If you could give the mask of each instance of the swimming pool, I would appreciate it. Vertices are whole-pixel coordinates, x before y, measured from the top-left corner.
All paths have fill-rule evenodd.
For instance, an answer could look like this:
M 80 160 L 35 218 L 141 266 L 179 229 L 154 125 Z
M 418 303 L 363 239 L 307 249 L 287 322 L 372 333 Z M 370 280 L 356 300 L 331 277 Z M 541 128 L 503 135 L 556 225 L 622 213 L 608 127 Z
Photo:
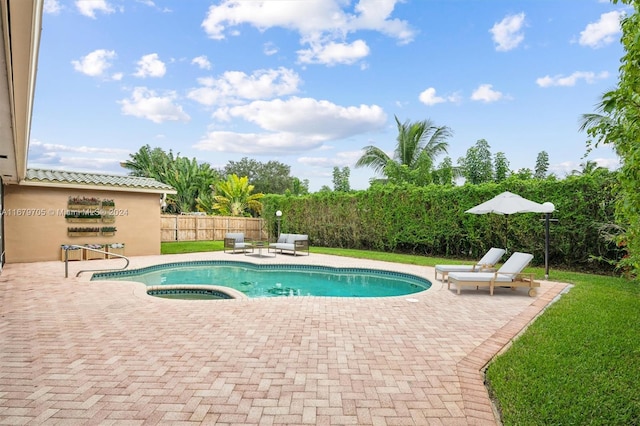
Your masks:
M 103 280 L 120 280 L 141 282 L 155 290 L 159 287 L 179 285 L 186 289 L 190 285 L 196 286 L 207 285 L 227 287 L 238 291 L 251 298 L 293 296 L 358 297 L 385 297 L 406 295 L 426 290 L 431 287 L 431 282 L 415 275 L 398 272 L 359 268 L 340 268 L 306 265 L 259 265 L 243 262 L 221 261 L 195 261 L 165 264 L 125 271 L 98 273 L 93 275 L 92 281 Z

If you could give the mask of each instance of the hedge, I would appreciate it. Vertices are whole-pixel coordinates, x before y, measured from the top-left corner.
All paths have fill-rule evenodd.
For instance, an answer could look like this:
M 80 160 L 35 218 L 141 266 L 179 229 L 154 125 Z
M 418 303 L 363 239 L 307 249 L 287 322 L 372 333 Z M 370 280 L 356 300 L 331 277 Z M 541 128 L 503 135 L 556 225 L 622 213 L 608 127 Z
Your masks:
M 263 214 L 275 236 L 275 211 L 282 210 L 281 232 L 302 233 L 308 234 L 312 245 L 330 247 L 365 249 L 447 257 L 478 258 L 491 247 L 506 247 L 509 252 L 520 251 L 534 253 L 534 264 L 544 264 L 544 214 L 524 213 L 506 216 L 494 214 L 478 215 L 465 213 L 466 210 L 507 190 L 539 203 L 552 202 L 556 209 L 552 217 L 558 221 L 550 224 L 550 266 L 598 272 L 613 272 L 615 263 L 625 252 L 612 241 L 604 238 L 602 230 L 615 225 L 614 210 L 616 173 L 603 171 L 591 175 L 569 176 L 565 179 L 527 180 L 509 179 L 499 184 L 468 185 L 449 187 L 434 185 L 424 187 L 377 185 L 367 190 L 347 193 L 339 192 L 320 192 L 300 197 L 273 195 L 267 195 L 262 199 L 264 206 Z

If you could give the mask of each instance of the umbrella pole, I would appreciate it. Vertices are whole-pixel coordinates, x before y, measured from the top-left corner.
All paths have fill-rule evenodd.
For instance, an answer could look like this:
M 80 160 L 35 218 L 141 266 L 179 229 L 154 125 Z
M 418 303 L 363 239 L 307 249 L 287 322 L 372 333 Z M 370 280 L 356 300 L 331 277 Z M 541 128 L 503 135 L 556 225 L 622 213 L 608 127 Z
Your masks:
M 507 213 L 505 216 L 506 220 L 505 221 L 506 226 L 505 227 L 505 251 L 506 255 L 509 255 L 508 242 L 509 219 L 509 215 Z

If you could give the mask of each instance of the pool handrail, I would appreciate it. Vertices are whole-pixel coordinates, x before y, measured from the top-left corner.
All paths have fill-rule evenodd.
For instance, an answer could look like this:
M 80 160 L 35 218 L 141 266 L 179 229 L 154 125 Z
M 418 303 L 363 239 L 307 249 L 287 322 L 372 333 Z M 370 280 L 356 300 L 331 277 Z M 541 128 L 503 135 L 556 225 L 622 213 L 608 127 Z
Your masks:
M 81 270 L 77 272 L 76 277 L 79 277 L 80 274 L 86 272 L 111 271 L 122 270 L 126 269 L 129 265 L 130 261 L 126 256 L 115 253 L 105 251 L 84 246 L 80 245 L 69 245 L 64 248 L 65 252 L 64 260 L 65 264 L 65 278 L 68 278 L 68 250 L 72 248 L 88 250 L 106 255 L 120 258 L 125 259 L 126 263 L 124 267 L 120 268 L 96 269 L 91 269 Z

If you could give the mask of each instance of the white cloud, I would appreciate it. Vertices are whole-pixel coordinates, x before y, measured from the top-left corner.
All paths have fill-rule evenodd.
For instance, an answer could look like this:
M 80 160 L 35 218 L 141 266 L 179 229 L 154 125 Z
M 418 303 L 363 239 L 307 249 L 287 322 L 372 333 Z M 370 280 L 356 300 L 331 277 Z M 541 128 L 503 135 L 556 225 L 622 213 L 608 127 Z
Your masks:
M 615 41 L 617 35 L 621 33 L 620 21 L 624 15 L 624 11 L 612 11 L 601 15 L 599 21 L 588 24 L 584 30 L 580 33 L 579 44 L 585 46 L 596 48 L 602 47 Z
M 259 125 L 262 129 L 279 132 L 293 132 L 298 134 L 315 135 L 314 138 L 325 140 L 340 139 L 383 128 L 387 116 L 378 105 L 365 105 L 345 107 L 337 105 L 328 101 L 309 98 L 293 97 L 287 100 L 278 99 L 271 101 L 255 101 L 249 104 L 230 108 L 228 112 L 230 116 L 242 118 L 247 121 Z
M 498 51 L 508 51 L 517 47 L 524 39 L 524 34 L 521 32 L 525 22 L 525 14 L 523 12 L 516 15 L 508 15 L 501 21 L 495 25 L 488 31 L 493 34 L 493 41 L 497 44 L 496 49 Z
M 271 56 L 277 53 L 278 53 L 279 49 L 271 42 L 268 42 L 264 44 L 263 49 L 264 54 L 268 56 Z
M 91 171 L 102 170 L 112 170 L 118 168 L 120 162 L 130 154 L 129 150 L 124 149 L 81 146 L 74 146 L 46 143 L 35 139 L 30 141 L 29 148 L 29 166 L 35 168 L 49 168 L 84 170 Z M 91 166 L 90 170 L 87 166 L 89 163 Z
M 138 67 L 134 75 L 138 77 L 144 78 L 149 77 L 161 77 L 165 75 L 166 71 L 166 67 L 164 63 L 159 58 L 158 54 L 154 53 L 145 55 L 137 62 Z
M 243 24 L 249 24 L 263 32 L 276 26 L 296 31 L 300 34 L 302 45 L 309 45 L 309 49 L 303 49 L 298 52 L 300 61 L 306 63 L 333 64 L 337 63 L 350 64 L 369 54 L 369 47 L 361 40 L 350 42 L 346 41 L 347 36 L 358 31 L 377 31 L 396 39 L 401 43 L 410 43 L 416 33 L 406 22 L 391 17 L 395 7 L 402 0 L 360 0 L 351 12 L 344 10 L 351 3 L 340 0 L 268 1 L 223 0 L 220 4 L 210 6 L 206 17 L 202 23 L 202 27 L 210 38 L 219 40 L 225 38 L 227 32 L 236 30 Z
M 321 167 L 325 168 L 342 167 L 348 166 L 349 167 L 354 166 L 357 161 L 362 155 L 362 151 L 346 151 L 342 152 L 338 152 L 330 157 L 301 157 L 297 159 L 297 162 L 310 167 Z
M 504 98 L 504 96 L 501 92 L 494 90 L 492 84 L 481 84 L 472 94 L 471 99 L 475 101 L 481 101 L 487 103 L 494 102 Z
M 160 96 L 153 91 L 145 87 L 136 87 L 133 91 L 130 98 L 118 102 L 121 104 L 121 110 L 123 114 L 147 119 L 156 123 L 161 123 L 167 121 L 181 121 L 186 122 L 190 120 L 189 115 L 184 112 L 181 106 L 174 104 L 177 97 L 176 92 L 170 91 Z
M 75 5 L 79 12 L 83 15 L 94 19 L 96 18 L 95 13 L 97 11 L 107 14 L 111 14 L 115 11 L 111 5 L 105 0 L 76 0 Z
M 43 6 L 43 11 L 44 13 L 56 15 L 57 14 L 62 10 L 62 6 L 60 4 L 59 0 L 45 0 Z
M 314 63 L 330 65 L 343 64 L 349 65 L 355 63 L 369 55 L 370 50 L 367 44 L 362 40 L 357 40 L 352 43 L 343 43 L 329 42 L 325 44 L 317 43 L 312 43 L 309 49 L 304 49 L 297 51 L 300 63 Z
M 75 70 L 89 76 L 96 77 L 104 76 L 107 69 L 111 67 L 111 62 L 109 61 L 116 57 L 116 53 L 112 50 L 99 49 L 90 53 L 78 60 L 71 61 Z
M 248 100 L 267 99 L 296 93 L 300 84 L 300 77 L 295 71 L 284 68 L 259 70 L 250 75 L 237 71 L 228 71 L 218 78 L 204 78 L 197 80 L 203 87 L 190 90 L 187 97 L 199 103 L 209 106 L 237 103 L 239 99 Z
M 597 74 L 593 72 L 587 72 L 577 71 L 568 76 L 559 75 L 549 76 L 549 75 L 536 79 L 536 84 L 541 87 L 545 88 L 547 87 L 558 86 L 571 87 L 576 85 L 578 81 L 583 80 L 590 84 L 594 83 L 597 80 L 609 78 L 609 73 L 605 71 Z
M 211 68 L 211 64 L 207 57 L 204 55 L 200 55 L 202 56 L 195 57 L 191 62 L 192 64 L 196 64 L 197 65 L 202 69 L 210 70 Z
M 314 139 L 313 137 L 284 132 L 278 133 L 240 133 L 225 131 L 211 131 L 204 138 L 194 145 L 194 148 L 199 150 L 231 153 L 252 154 L 258 155 L 265 154 L 289 154 L 307 151 L 311 149 L 317 148 L 322 144 L 322 140 Z
M 446 102 L 446 99 L 442 97 L 436 95 L 436 89 L 431 87 L 420 93 L 419 100 L 426 105 L 431 106 L 440 103 Z
M 273 154 L 282 153 L 292 154 L 319 148 L 327 141 L 343 139 L 378 130 L 384 127 L 386 120 L 386 115 L 378 105 L 364 105 L 348 107 L 340 106 L 327 101 L 319 101 L 314 99 L 294 97 L 288 100 L 256 101 L 249 104 L 225 109 L 225 114 L 231 117 L 243 119 L 260 127 L 264 133 L 239 133 L 224 131 L 212 131 L 195 146 L 196 149 L 211 151 L 245 153 Z

